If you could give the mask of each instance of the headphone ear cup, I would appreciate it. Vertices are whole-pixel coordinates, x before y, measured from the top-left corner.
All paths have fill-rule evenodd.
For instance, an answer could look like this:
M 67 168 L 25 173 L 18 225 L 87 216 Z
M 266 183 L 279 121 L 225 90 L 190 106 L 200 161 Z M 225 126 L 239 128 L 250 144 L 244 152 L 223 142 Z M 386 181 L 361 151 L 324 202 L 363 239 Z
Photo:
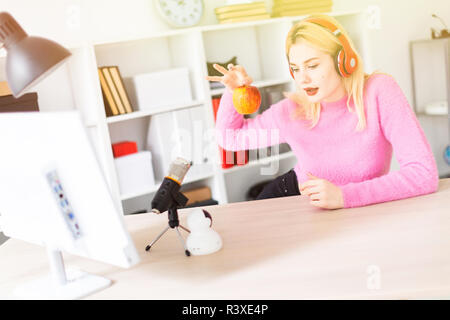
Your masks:
M 345 54 L 343 50 L 340 50 L 337 56 L 337 64 L 340 75 L 344 77 L 347 77 L 351 74 L 348 74 L 345 68 Z
M 357 66 L 357 58 L 356 56 L 353 52 L 348 55 L 347 54 L 344 63 L 346 64 L 344 65 L 345 69 L 349 75 L 353 73 L 355 70 Z

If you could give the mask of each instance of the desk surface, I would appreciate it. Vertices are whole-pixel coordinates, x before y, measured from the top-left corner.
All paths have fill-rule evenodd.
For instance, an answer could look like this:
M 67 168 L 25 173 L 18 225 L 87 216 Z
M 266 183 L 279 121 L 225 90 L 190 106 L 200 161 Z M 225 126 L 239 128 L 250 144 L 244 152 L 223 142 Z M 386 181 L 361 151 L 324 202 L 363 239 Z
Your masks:
M 148 253 L 144 248 L 167 224 L 167 215 L 142 214 L 125 217 L 125 221 L 141 257 L 141 263 L 130 269 L 123 269 L 72 255 L 64 254 L 66 266 L 75 266 L 85 271 L 113 279 L 112 286 L 88 297 L 88 299 L 348 299 L 393 299 L 450 298 L 450 179 L 442 179 L 437 192 L 429 195 L 352 209 L 326 210 L 312 207 L 305 196 L 237 203 L 207 207 L 213 218 L 213 228 L 222 236 L 224 247 L 212 255 L 186 257 L 174 230 L 169 230 Z M 0 298 L 10 298 L 13 288 L 22 282 L 30 280 L 48 270 L 47 254 L 44 248 L 11 238 L 0 249 Z M 184 209 L 179 212 L 182 225 L 190 209 Z

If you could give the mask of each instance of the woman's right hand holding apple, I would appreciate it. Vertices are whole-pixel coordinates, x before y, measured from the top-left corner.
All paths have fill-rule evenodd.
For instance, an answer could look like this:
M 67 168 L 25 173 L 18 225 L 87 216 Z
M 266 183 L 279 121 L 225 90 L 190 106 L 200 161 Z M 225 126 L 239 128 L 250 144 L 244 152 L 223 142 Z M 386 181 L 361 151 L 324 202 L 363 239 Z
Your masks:
M 218 71 L 224 75 L 222 76 L 207 76 L 205 80 L 213 81 L 217 81 L 222 83 L 227 88 L 231 91 L 239 87 L 246 86 L 250 86 L 253 80 L 248 75 L 243 67 L 239 65 L 234 66 L 233 64 L 228 64 L 228 70 L 218 64 L 214 64 L 213 67 Z

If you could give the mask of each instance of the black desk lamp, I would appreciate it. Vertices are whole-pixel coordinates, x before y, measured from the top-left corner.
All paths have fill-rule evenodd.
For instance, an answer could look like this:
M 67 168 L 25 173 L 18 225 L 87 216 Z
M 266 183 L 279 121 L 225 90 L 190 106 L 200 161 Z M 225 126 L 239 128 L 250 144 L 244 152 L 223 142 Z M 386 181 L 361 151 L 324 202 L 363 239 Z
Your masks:
M 9 87 L 15 97 L 19 97 L 27 91 L 31 87 L 35 85 L 62 64 L 71 54 L 68 50 L 55 42 L 41 37 L 30 36 L 24 31 L 13 17 L 8 12 L 0 12 L 0 45 L 3 45 L 7 52 L 6 61 L 6 76 Z

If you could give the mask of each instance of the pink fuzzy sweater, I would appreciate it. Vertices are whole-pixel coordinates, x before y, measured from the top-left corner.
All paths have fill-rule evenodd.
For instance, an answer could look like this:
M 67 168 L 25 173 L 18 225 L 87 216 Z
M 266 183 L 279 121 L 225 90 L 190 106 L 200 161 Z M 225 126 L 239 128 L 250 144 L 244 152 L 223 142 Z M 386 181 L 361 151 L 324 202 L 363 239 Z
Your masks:
M 325 179 L 340 187 L 343 194 L 345 208 L 356 207 L 432 193 L 436 191 L 438 186 L 438 176 L 436 164 L 430 146 L 416 117 L 401 89 L 392 77 L 384 74 L 374 74 L 366 82 L 364 90 L 364 102 L 367 125 L 365 129 L 359 132 L 355 131 L 358 120 L 357 115 L 348 111 L 345 97 L 338 101 L 329 103 L 322 102 L 320 120 L 313 129 L 308 129 L 309 121 L 292 119 L 291 115 L 296 107 L 295 103 L 288 99 L 284 99 L 253 119 L 245 119 L 233 108 L 232 93 L 228 90 L 223 94 L 218 111 L 216 125 L 217 140 L 220 146 L 227 150 L 234 151 L 261 148 L 278 143 L 287 142 L 298 159 L 294 169 L 300 184 L 308 180 L 307 171 L 317 177 Z M 390 171 L 390 166 L 393 151 L 401 168 L 396 171 Z M 275 133 L 274 138 L 270 138 L 270 132 Z

